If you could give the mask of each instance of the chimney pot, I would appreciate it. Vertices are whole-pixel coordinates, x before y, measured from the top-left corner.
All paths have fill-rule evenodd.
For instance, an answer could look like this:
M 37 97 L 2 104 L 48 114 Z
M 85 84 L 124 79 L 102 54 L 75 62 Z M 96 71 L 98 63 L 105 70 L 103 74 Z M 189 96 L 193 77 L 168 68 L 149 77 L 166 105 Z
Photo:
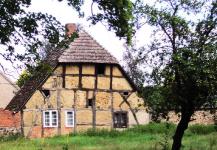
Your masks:
M 69 23 L 65 25 L 66 33 L 66 34 L 69 38 L 73 33 L 77 31 L 77 27 L 75 23 Z

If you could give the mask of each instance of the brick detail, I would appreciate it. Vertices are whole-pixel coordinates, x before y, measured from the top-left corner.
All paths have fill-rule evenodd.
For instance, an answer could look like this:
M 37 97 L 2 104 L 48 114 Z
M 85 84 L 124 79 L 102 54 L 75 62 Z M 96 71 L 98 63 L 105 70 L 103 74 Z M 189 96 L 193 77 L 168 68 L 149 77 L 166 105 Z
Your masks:
M 0 110 L 0 127 L 15 128 L 20 128 L 21 124 L 20 123 L 21 119 L 20 118 L 20 113 L 13 114 L 15 113 L 12 112 L 7 110 L 1 109 Z

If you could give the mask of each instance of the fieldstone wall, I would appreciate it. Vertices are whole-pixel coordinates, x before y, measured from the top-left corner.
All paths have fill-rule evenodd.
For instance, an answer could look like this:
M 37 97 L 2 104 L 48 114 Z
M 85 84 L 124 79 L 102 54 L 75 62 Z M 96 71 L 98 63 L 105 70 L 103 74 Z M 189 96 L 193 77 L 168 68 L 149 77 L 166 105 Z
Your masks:
M 21 128 L 9 127 L 0 127 L 0 138 L 2 136 L 6 136 L 20 134 L 21 132 Z
M 20 118 L 20 114 L 18 113 L 14 114 L 14 113 L 7 110 L 1 109 L 0 110 L 0 136 L 4 136 L 13 135 L 21 133 L 21 128 L 20 123 L 21 119 Z

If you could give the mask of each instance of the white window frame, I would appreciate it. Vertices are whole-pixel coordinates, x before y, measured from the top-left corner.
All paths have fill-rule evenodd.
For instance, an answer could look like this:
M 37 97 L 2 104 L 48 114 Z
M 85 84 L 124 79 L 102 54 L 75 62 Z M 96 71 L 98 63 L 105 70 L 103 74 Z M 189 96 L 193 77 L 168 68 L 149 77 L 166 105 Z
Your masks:
M 65 126 L 68 127 L 74 127 L 74 118 L 75 120 L 74 114 L 74 110 L 65 110 Z M 68 114 L 66 113 L 71 112 L 72 112 L 73 122 L 73 124 L 71 125 L 69 125 L 68 120 Z
M 43 127 L 58 127 L 58 111 L 56 110 L 47 110 L 43 111 Z M 49 112 L 49 125 L 46 125 L 45 122 L 45 113 L 48 112 Z M 53 125 L 52 122 L 53 118 L 52 117 L 52 112 L 56 112 L 56 125 Z

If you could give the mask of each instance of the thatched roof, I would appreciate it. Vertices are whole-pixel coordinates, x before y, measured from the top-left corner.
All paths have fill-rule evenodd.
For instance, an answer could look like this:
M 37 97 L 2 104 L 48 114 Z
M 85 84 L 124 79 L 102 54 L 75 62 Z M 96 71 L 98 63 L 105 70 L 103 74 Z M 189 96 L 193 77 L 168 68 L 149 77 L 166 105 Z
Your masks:
M 86 32 L 83 30 L 82 29 L 79 33 L 79 38 L 75 39 L 74 42 L 71 43 L 69 48 L 65 50 L 58 60 L 61 63 L 95 63 L 114 64 L 118 64 L 118 61 L 105 49 L 97 42 Z
M 121 69 L 124 74 L 126 75 L 126 74 L 120 66 L 117 60 L 106 50 L 89 35 L 86 31 L 82 30 L 78 32 L 79 37 L 74 40 L 67 49 L 63 50 L 59 50 L 53 51 L 52 52 L 48 57 L 45 62 L 51 66 L 51 69 L 55 69 L 56 66 L 61 63 L 94 63 L 113 64 L 118 65 Z M 11 101 L 6 108 L 7 109 L 17 112 L 21 110 L 25 105 L 37 89 L 39 89 L 42 84 L 46 81 L 50 74 L 46 72 L 44 72 L 39 75 L 35 76 L 34 76 L 26 83 L 24 85 Z M 135 87 L 133 83 L 127 78 L 133 88 Z

